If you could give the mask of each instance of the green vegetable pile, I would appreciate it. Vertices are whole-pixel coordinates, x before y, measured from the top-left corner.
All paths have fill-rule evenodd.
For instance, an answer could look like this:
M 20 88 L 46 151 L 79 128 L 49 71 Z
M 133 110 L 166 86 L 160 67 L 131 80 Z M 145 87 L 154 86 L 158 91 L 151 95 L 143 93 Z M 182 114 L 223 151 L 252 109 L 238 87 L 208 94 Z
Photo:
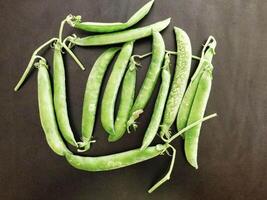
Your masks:
M 126 23 L 108 23 L 82 22 L 81 16 L 68 15 L 61 23 L 58 37 L 49 40 L 35 50 L 25 71 L 15 88 L 16 92 L 20 87 L 33 67 L 38 68 L 38 100 L 40 119 L 48 144 L 55 153 L 66 158 L 70 165 L 78 169 L 89 171 L 103 171 L 121 168 L 153 158 L 166 152 L 171 148 L 172 158 L 168 173 L 147 192 L 151 193 L 169 178 L 174 165 L 176 150 L 170 143 L 180 135 L 184 138 L 184 148 L 187 161 L 194 167 L 198 169 L 197 158 L 198 144 L 201 126 L 202 122 L 216 116 L 215 114 L 204 117 L 206 107 L 211 89 L 213 68 L 212 59 L 215 54 L 216 40 L 211 35 L 203 47 L 201 57 L 192 56 L 190 39 L 184 30 L 174 27 L 177 48 L 176 52 L 167 50 L 160 32 L 168 26 L 171 18 L 140 28 L 128 29 L 147 15 L 155 1 L 152 0 L 142 7 Z M 117 53 L 118 55 L 104 92 L 101 104 L 101 123 L 108 135 L 108 142 L 114 142 L 120 139 L 124 134 L 138 128 L 136 122 L 145 109 L 155 88 L 157 81 L 161 81 L 160 87 L 151 117 L 140 148 L 115 154 L 95 157 L 89 157 L 76 155 L 67 148 L 65 142 L 75 147 L 78 152 L 88 151 L 93 142 L 92 138 L 100 90 L 107 68 Z M 82 138 L 77 142 L 69 122 L 66 99 L 65 70 L 62 52 L 67 52 L 84 71 L 83 65 L 70 49 L 74 46 L 91 46 L 110 45 L 112 44 L 122 44 L 122 46 L 107 48 L 95 62 L 89 75 L 84 96 L 81 128 Z M 141 59 L 151 55 L 151 61 L 146 76 L 138 93 L 135 92 L 137 69 L 140 64 L 136 59 Z M 142 55 L 132 55 L 135 41 L 152 35 L 152 52 Z M 53 49 L 53 91 L 51 86 L 46 59 L 38 54 L 43 49 L 50 45 Z M 77 29 L 100 34 L 80 38 L 75 35 L 68 36 L 63 39 L 63 28 L 66 23 Z M 194 75 L 189 79 L 192 58 L 200 61 Z M 120 86 L 122 88 L 119 107 L 116 118 L 114 118 L 115 104 Z M 176 56 L 176 65 L 173 77 L 170 72 L 170 59 L 172 55 Z M 157 133 L 162 140 L 161 144 L 150 146 Z M 171 127 L 176 119 L 177 133 L 173 134 Z

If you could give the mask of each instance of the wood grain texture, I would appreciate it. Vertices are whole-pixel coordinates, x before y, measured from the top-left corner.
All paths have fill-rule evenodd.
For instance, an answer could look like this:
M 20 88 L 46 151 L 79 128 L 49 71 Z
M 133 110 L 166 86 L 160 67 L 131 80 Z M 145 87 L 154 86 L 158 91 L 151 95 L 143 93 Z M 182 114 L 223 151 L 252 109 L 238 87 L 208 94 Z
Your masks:
M 108 172 L 92 173 L 79 171 L 69 166 L 67 162 L 53 153 L 46 143 L 38 117 L 36 72 L 32 73 L 18 93 L 13 93 L 13 88 L 21 75 L 34 49 L 39 45 L 57 34 L 60 22 L 69 13 L 80 14 L 87 20 L 104 22 L 125 21 L 147 1 L 139 0 L 98 0 L 54 1 L 50 0 L 2 1 L 0 3 L 0 39 L 1 43 L 0 54 L 0 108 L 0 150 L 1 154 L 0 169 L 0 199 L 101 199 L 125 199 L 129 200 L 156 199 L 211 200 L 258 200 L 267 199 L 266 181 L 267 177 L 267 124 L 267 19 L 267 2 L 263 0 L 252 1 L 232 0 L 221 1 L 215 0 L 156 0 L 150 13 L 134 27 L 140 27 L 172 16 L 170 27 L 162 33 L 166 43 L 166 49 L 175 50 L 175 39 L 172 27 L 177 26 L 187 31 L 192 43 L 193 55 L 199 55 L 202 45 L 211 33 L 218 40 L 217 54 L 214 59 L 214 82 L 206 113 L 218 112 L 219 117 L 204 123 L 201 133 L 199 151 L 199 170 L 196 171 L 185 162 L 181 138 L 173 143 L 177 149 L 177 158 L 171 180 L 165 184 L 151 195 L 147 194 L 147 189 L 163 175 L 170 161 L 169 156 L 161 156 L 150 161 L 123 169 Z M 75 52 L 86 67 L 86 71 L 82 72 L 69 56 L 63 56 L 66 64 L 69 113 L 73 129 L 78 136 L 80 132 L 83 95 L 88 74 L 96 59 L 107 47 L 76 48 Z M 92 146 L 89 155 L 103 155 L 139 147 L 149 121 L 158 90 L 153 93 L 153 99 L 149 104 L 141 118 L 138 131 L 132 134 L 127 134 L 118 142 L 109 144 L 100 122 L 100 113 L 98 108 L 96 127 L 94 133 L 97 143 Z M 136 42 L 135 53 L 143 54 L 151 50 L 151 38 Z M 140 87 L 150 60 L 145 58 L 142 69 L 138 70 L 137 89 Z M 76 32 L 79 36 L 86 33 L 66 27 L 65 34 Z M 44 54 L 51 66 L 52 52 L 47 50 Z M 105 85 L 111 70 L 111 66 L 104 81 Z M 104 87 L 102 88 L 100 97 L 102 98 Z M 197 63 L 193 61 L 193 70 Z M 174 62 L 171 67 L 173 72 Z

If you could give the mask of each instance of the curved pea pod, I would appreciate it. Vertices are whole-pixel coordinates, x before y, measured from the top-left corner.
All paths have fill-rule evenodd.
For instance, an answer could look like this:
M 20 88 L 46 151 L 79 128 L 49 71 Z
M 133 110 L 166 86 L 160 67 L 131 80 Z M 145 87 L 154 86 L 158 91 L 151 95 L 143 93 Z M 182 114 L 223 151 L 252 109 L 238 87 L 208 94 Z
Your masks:
M 170 130 L 169 130 L 176 118 L 178 110 L 185 92 L 190 72 L 192 55 L 192 52 L 190 40 L 186 32 L 180 28 L 174 27 L 175 35 L 176 35 L 177 51 L 177 56 L 175 72 L 173 79 L 172 84 L 164 112 L 163 123 L 162 121 L 161 130 L 161 136 L 166 136 L 168 139 L 170 136 Z
M 202 118 L 203 118 L 206 108 L 211 88 L 212 82 L 212 67 L 210 63 L 210 67 L 205 69 L 202 74 L 199 81 L 195 96 L 189 116 L 187 124 L 190 124 Z M 198 168 L 197 159 L 198 144 L 201 126 L 202 124 L 201 122 L 200 124 L 194 127 L 187 131 L 184 135 L 185 143 L 184 145 L 185 153 L 187 160 L 191 165 L 197 169 Z
M 149 36 L 152 35 L 153 31 L 161 31 L 166 28 L 169 24 L 170 22 L 170 18 L 167 19 L 145 27 L 133 29 L 126 30 L 118 32 L 102 34 L 89 36 L 82 38 L 70 37 L 68 40 L 72 43 L 79 46 L 94 46 L 109 45 L 114 44 L 123 43 L 127 42 L 144 38 Z
M 195 97 L 200 78 L 202 76 L 204 69 L 208 68 L 210 64 L 215 53 L 216 41 L 212 36 L 210 36 L 205 45 L 202 51 L 202 56 L 198 66 L 197 69 L 192 77 L 189 85 L 186 91 L 180 106 L 177 117 L 176 125 L 178 130 L 180 130 L 186 127 L 190 111 Z
M 47 70 L 48 66 L 44 60 L 40 60 L 37 65 L 38 69 L 38 79 L 37 77 L 38 84 L 38 98 L 39 112 L 41 124 L 45 134 L 47 142 L 51 149 L 57 154 L 61 156 L 65 155 L 66 153 L 70 153 L 63 141 L 59 132 L 54 111 L 54 109 L 52 95 L 51 85 L 48 72 Z
M 170 64 L 170 58 L 167 52 L 165 55 L 165 59 L 163 68 L 161 74 L 162 72 L 162 79 L 160 88 L 155 104 L 152 116 L 148 127 L 145 133 L 142 144 L 141 149 L 142 150 L 146 149 L 151 143 L 156 135 L 159 128 L 160 122 L 161 121 L 165 105 L 169 89 L 171 77 L 170 72 L 169 66 Z
M 64 64 L 61 51 L 62 51 L 61 43 L 57 42 L 56 42 L 54 46 L 53 64 L 53 68 L 54 90 L 54 106 L 57 120 L 59 128 L 65 140 L 70 144 L 76 147 L 77 147 L 77 144 L 72 130 L 70 124 L 68 116 L 67 106 L 66 99 L 66 94 L 65 75 L 65 71 Z
M 71 154 L 73 153 L 66 154 L 66 158 L 70 165 L 71 165 L 75 168 L 86 171 L 104 171 L 117 169 L 125 167 L 151 159 L 161 154 L 168 148 L 168 144 L 163 144 L 165 145 L 158 144 L 158 145 L 151 147 L 150 147 L 143 151 L 141 151 L 138 149 L 131 150 L 115 154 L 103 156 L 95 157 L 84 157 L 76 155 Z
M 137 69 L 134 61 L 131 57 L 128 69 L 124 77 L 121 94 L 120 103 L 117 116 L 115 122 L 115 134 L 113 135 L 109 135 L 108 141 L 113 142 L 114 142 L 118 140 L 123 136 L 126 131 L 127 122 L 131 108 L 133 104 L 134 100 L 135 89 L 136 81 L 136 71 Z
M 105 33 L 119 31 L 126 29 L 134 25 L 141 20 L 147 15 L 151 8 L 154 2 L 154 0 L 151 0 L 136 12 L 127 22 L 123 23 L 119 22 L 115 23 L 108 23 L 88 22 L 81 22 L 81 16 L 73 16 L 70 18 L 69 18 L 67 22 L 73 27 L 82 30 L 92 32 Z
M 120 85 L 124 75 L 127 68 L 128 63 L 133 50 L 133 46 L 134 42 L 132 41 L 124 44 L 121 50 L 115 63 L 112 71 L 106 86 L 102 100 L 101 107 L 101 122 L 103 127 L 107 133 L 113 135 L 115 134 L 114 123 L 114 114 L 115 104 Z
M 155 31 L 153 33 L 152 55 L 152 57 L 150 65 L 140 90 L 134 102 L 134 104 L 131 110 L 127 124 L 127 128 L 130 129 L 128 128 L 132 126 L 135 128 L 138 126 L 135 124 L 135 120 L 138 119 L 140 114 L 142 113 L 150 98 L 157 82 L 160 74 L 161 68 L 164 58 L 165 50 L 165 46 L 164 41 L 160 33 Z
M 90 142 L 92 135 L 95 121 L 97 105 L 101 86 L 104 76 L 108 66 L 115 55 L 120 49 L 121 48 L 115 47 L 107 49 L 104 53 L 102 53 L 98 58 L 93 66 L 88 78 L 85 91 L 83 104 L 82 121 L 82 142 L 78 144 L 80 145 L 78 146 L 83 147 L 83 151 L 89 150 L 90 146 Z

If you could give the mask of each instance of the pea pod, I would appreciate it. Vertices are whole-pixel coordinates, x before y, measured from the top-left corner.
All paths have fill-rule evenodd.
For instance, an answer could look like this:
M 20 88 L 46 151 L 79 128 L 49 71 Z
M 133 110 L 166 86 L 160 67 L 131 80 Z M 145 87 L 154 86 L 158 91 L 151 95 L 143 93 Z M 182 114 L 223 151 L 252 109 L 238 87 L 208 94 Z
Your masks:
M 133 57 L 130 60 L 129 66 L 127 71 L 126 72 L 123 82 L 121 94 L 120 103 L 117 115 L 115 122 L 115 134 L 113 135 L 109 135 L 108 141 L 112 142 L 116 141 L 121 138 L 126 131 L 127 119 L 128 121 L 129 114 L 134 101 L 134 97 L 136 80 L 136 65 L 134 60 Z
M 125 72 L 131 55 L 132 54 L 133 46 L 134 42 L 132 41 L 124 44 L 120 53 L 114 65 L 113 69 L 106 86 L 102 100 L 101 109 L 101 122 L 103 127 L 106 131 L 109 134 L 113 135 L 115 134 L 114 125 L 114 113 L 115 103 L 118 91 Z
M 198 120 L 201 119 L 204 115 L 206 108 L 211 88 L 212 82 L 212 71 L 213 67 L 210 63 L 210 67 L 205 69 L 204 70 L 199 81 L 199 82 L 195 96 L 190 112 L 187 124 L 189 124 Z M 185 140 L 184 147 L 187 160 L 191 165 L 197 169 L 198 167 L 197 161 L 197 157 L 198 143 L 201 126 L 201 122 L 200 124 L 187 131 L 184 136 Z
M 177 51 L 177 56 L 175 72 L 173 79 L 172 84 L 164 112 L 163 123 L 162 121 L 161 129 L 161 133 L 162 137 L 163 135 L 167 137 L 168 139 L 170 136 L 170 130 L 169 130 L 171 126 L 175 120 L 179 108 L 186 88 L 190 72 L 192 52 L 190 40 L 186 32 L 180 28 L 174 27 L 175 35 L 176 35 Z
M 61 51 L 62 51 L 62 47 L 60 43 L 56 42 L 54 46 L 53 65 L 54 90 L 54 103 L 55 111 L 59 128 L 65 140 L 70 144 L 76 147 L 78 147 L 72 130 L 70 124 L 68 116 L 66 98 L 65 73 L 64 64 Z
M 145 133 L 142 144 L 141 149 L 142 150 L 146 149 L 149 146 L 156 135 L 159 128 L 160 122 L 162 118 L 163 113 L 169 89 L 171 76 L 169 67 L 170 65 L 170 58 L 168 53 L 165 54 L 164 65 L 162 71 L 162 79 L 160 88 L 155 104 L 152 116 L 148 127 Z
M 135 129 L 137 127 L 135 121 L 143 111 L 149 100 L 155 87 L 157 81 L 159 77 L 161 68 L 163 62 L 165 50 L 165 46 L 164 41 L 160 33 L 155 31 L 153 31 L 153 36 L 152 53 L 152 57 L 150 65 L 143 83 L 139 92 L 136 98 L 133 106 L 130 113 L 128 123 L 127 121 L 127 126 L 128 130 L 132 125 Z
M 58 128 L 55 115 L 54 110 L 52 95 L 51 85 L 48 72 L 47 69 L 48 67 L 45 60 L 41 59 L 39 61 L 36 66 L 38 69 L 38 97 L 39 113 L 42 127 L 44 131 L 46 138 L 48 144 L 53 151 L 57 154 L 61 156 L 65 155 L 66 153 L 70 153 L 70 152 L 65 145 L 58 130 Z
M 120 49 L 121 48 L 115 47 L 107 49 L 103 54 L 100 55 L 100 56 L 96 61 L 88 77 L 88 78 L 85 91 L 83 104 L 82 121 L 82 142 L 79 143 L 80 150 L 78 151 L 85 151 L 89 149 L 90 147 L 90 142 L 93 131 L 98 100 L 101 86 L 103 79 L 104 76 L 108 66 L 115 55 Z
M 124 167 L 138 163 L 155 157 L 159 155 L 164 152 L 167 148 L 169 146 L 165 145 L 158 144 L 158 145 L 151 147 L 147 148 L 145 151 L 141 151 L 138 149 L 136 149 L 120 153 L 110 155 L 95 157 L 84 157 L 76 155 L 70 154 L 72 153 L 66 154 L 66 158 L 69 163 L 74 167 L 81 170 L 90 171 L 101 171 L 112 170 Z
M 191 108 L 195 97 L 197 88 L 199 83 L 199 81 L 204 69 L 206 69 L 211 62 L 215 51 L 216 44 L 216 40 L 211 36 L 210 36 L 205 45 L 202 51 L 202 55 L 198 66 L 196 71 L 192 77 L 189 85 L 182 100 L 180 108 L 178 112 L 177 119 L 177 129 L 180 130 L 184 128 L 187 124 L 188 119 Z
M 123 43 L 147 37 L 151 35 L 153 31 L 151 30 L 157 31 L 161 31 L 166 28 L 169 24 L 170 22 L 170 18 L 167 19 L 145 27 L 133 29 L 126 30 L 118 32 L 103 34 L 88 36 L 83 38 L 71 37 L 70 36 L 68 40 L 73 44 L 80 46 L 94 46 L 109 45 L 114 44 Z
M 132 26 L 138 22 L 146 16 L 151 8 L 154 2 L 154 0 L 151 0 L 135 13 L 127 22 L 123 23 L 118 22 L 116 23 L 108 23 L 88 22 L 81 22 L 81 16 L 71 16 L 68 20 L 67 22 L 73 27 L 82 30 L 92 32 L 104 33 L 111 32 L 120 31 L 128 28 Z

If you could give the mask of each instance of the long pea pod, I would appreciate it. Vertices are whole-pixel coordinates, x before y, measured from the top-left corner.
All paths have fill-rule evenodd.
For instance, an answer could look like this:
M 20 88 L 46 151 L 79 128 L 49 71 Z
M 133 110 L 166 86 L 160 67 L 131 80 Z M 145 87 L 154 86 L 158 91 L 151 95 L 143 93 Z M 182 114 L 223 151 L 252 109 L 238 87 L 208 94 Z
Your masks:
M 141 151 L 138 149 L 131 150 L 115 154 L 108 155 L 95 157 L 84 157 L 76 155 L 71 154 L 66 154 L 66 158 L 69 163 L 74 167 L 81 170 L 90 171 L 104 171 L 117 169 L 125 167 L 144 161 L 155 157 L 163 153 L 168 147 L 169 146 L 165 145 L 158 144 L 158 145 L 151 147 L 147 148 L 145 151 Z
M 134 104 L 131 110 L 127 124 L 127 128 L 129 131 L 129 127 L 133 126 L 134 130 L 137 126 L 135 120 L 139 118 L 139 116 L 143 111 L 149 100 L 155 87 L 157 81 L 159 77 L 162 64 L 164 59 L 165 47 L 164 41 L 160 33 L 156 31 L 153 31 L 152 57 L 150 65 L 140 90 L 134 102 Z
M 54 104 L 57 121 L 60 130 L 65 140 L 70 144 L 76 147 L 78 147 L 76 140 L 75 140 L 73 132 L 69 121 L 67 108 L 66 95 L 65 74 L 65 69 L 62 54 L 62 46 L 58 40 L 54 45 L 53 65 L 53 69 L 54 91 Z
M 115 104 L 120 85 L 124 75 L 133 50 L 134 41 L 132 41 L 124 44 L 121 50 L 115 63 L 112 71 L 106 86 L 102 100 L 101 107 L 101 122 L 103 127 L 107 133 L 113 135 L 115 134 L 114 123 L 114 114 Z
M 133 104 L 134 100 L 135 89 L 136 81 L 136 72 L 137 68 L 133 56 L 132 56 L 129 63 L 129 66 L 124 77 L 121 94 L 120 103 L 118 111 L 115 122 L 115 134 L 108 137 L 109 142 L 114 142 L 121 138 L 126 131 L 127 126 L 127 122 L 131 108 Z
M 39 112 L 41 124 L 45 134 L 47 142 L 51 149 L 57 154 L 63 157 L 66 153 L 70 153 L 64 143 L 58 130 L 58 128 L 54 111 L 53 101 L 52 96 L 52 92 L 50 80 L 47 68 L 48 68 L 47 64 L 46 64 L 45 60 L 41 59 L 36 66 L 38 69 L 38 98 Z
M 95 118 L 97 106 L 100 90 L 103 79 L 104 76 L 108 66 L 115 55 L 120 49 L 121 48 L 115 47 L 107 49 L 104 53 L 102 53 L 98 58 L 93 66 L 88 78 L 85 91 L 83 104 L 82 121 L 82 142 L 78 143 L 80 148 L 79 152 L 80 151 L 85 151 L 89 149 L 90 147 L 90 141 L 92 136 L 95 120 Z
M 154 146 L 150 146 L 142 151 L 140 149 L 136 149 L 114 154 L 102 156 L 92 157 L 88 157 L 75 155 L 70 152 L 65 155 L 66 159 L 70 165 L 77 169 L 93 172 L 113 170 L 125 167 L 145 161 L 153 158 L 164 153 L 169 147 L 172 148 L 173 153 L 171 162 L 170 167 L 166 175 L 159 181 L 155 185 L 150 188 L 148 192 L 150 193 L 152 192 L 165 182 L 170 179 L 170 176 L 173 169 L 175 159 L 176 151 L 170 144 L 173 140 L 180 136 L 181 134 L 203 122 L 218 115 L 213 114 L 194 122 L 178 132 L 169 139 L 165 141 L 163 137 L 162 139 L 166 142 L 163 144 L 158 144 Z
M 71 16 L 68 20 L 67 22 L 73 27 L 82 30 L 92 32 L 105 33 L 119 31 L 126 29 L 132 26 L 138 22 L 146 16 L 150 10 L 154 2 L 154 0 L 151 0 L 136 12 L 127 22 L 123 23 L 119 22 L 115 23 L 109 23 L 89 22 L 81 22 L 81 16 Z
M 187 124 L 189 124 L 202 118 L 204 115 L 206 108 L 211 88 L 212 82 L 212 71 L 213 67 L 210 63 L 210 67 L 205 69 L 201 76 L 197 89 L 195 96 L 190 112 Z M 199 124 L 186 132 L 184 135 L 185 142 L 184 145 L 185 153 L 187 160 L 191 165 L 197 169 L 198 168 L 197 159 L 198 144 L 201 126 L 201 124 Z
M 169 65 L 170 67 L 170 58 L 168 53 L 165 53 L 164 63 L 161 74 L 162 78 L 160 89 L 156 100 L 152 116 L 149 124 L 144 136 L 142 144 L 141 149 L 142 150 L 146 149 L 149 146 L 156 135 L 161 121 L 165 105 L 169 89 L 171 77 L 170 72 Z
M 195 97 L 197 88 L 199 83 L 199 81 L 204 69 L 206 69 L 211 62 L 215 52 L 216 44 L 216 40 L 211 36 L 210 36 L 203 48 L 202 53 L 202 55 L 198 66 L 195 72 L 192 77 L 189 85 L 182 100 L 180 108 L 178 112 L 177 117 L 176 125 L 178 130 L 180 130 L 184 128 L 187 124 L 188 119 L 191 108 Z
M 162 21 L 155 23 L 151 25 L 140 28 L 126 30 L 117 32 L 111 33 L 102 34 L 89 36 L 82 38 L 73 37 L 69 37 L 68 41 L 73 44 L 80 46 L 95 46 L 108 45 L 122 43 L 131 41 L 136 40 L 150 36 L 153 32 L 153 30 L 158 32 L 163 30 L 164 29 L 168 26 L 170 22 L 170 18 L 169 18 Z
M 161 136 L 164 136 L 163 135 L 168 138 L 170 137 L 170 128 L 176 118 L 178 110 L 180 106 L 187 84 L 190 72 L 192 55 L 192 50 L 190 40 L 186 32 L 180 28 L 174 27 L 175 35 L 176 35 L 177 51 L 177 57 L 176 62 L 175 73 L 173 79 L 171 88 L 168 97 L 166 105 L 164 112 L 163 121 L 161 125 Z
M 211 60 L 215 52 L 216 40 L 211 36 L 206 44 L 204 48 L 207 48 L 206 52 L 203 52 L 201 62 L 205 63 L 200 66 L 196 71 L 192 78 L 193 81 L 198 81 L 197 86 L 189 88 L 194 93 L 192 102 L 188 102 L 188 104 L 191 103 L 191 105 L 186 124 L 187 125 L 202 118 L 204 115 L 206 108 L 211 89 L 212 81 L 212 75 L 213 67 L 211 63 Z M 201 127 L 201 123 L 189 130 L 184 134 L 185 143 L 184 147 L 187 160 L 193 167 L 198 168 L 197 160 L 198 144 Z M 183 114 L 187 114 L 186 112 Z

